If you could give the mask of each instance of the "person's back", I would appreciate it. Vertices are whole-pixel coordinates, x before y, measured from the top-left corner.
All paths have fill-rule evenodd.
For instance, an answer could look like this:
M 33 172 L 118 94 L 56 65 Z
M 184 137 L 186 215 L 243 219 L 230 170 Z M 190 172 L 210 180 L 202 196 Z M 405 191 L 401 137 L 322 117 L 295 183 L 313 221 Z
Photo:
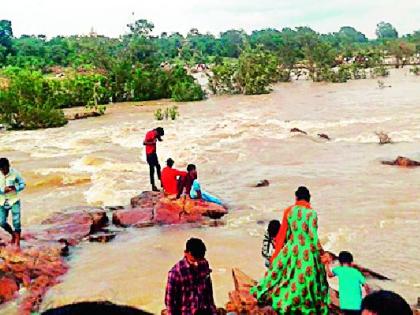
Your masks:
M 353 267 L 352 268 L 353 257 L 349 252 L 340 252 L 339 256 L 340 266 L 333 268 L 331 273 L 327 267 L 329 277 L 338 277 L 339 283 L 339 294 L 340 308 L 345 315 L 356 314 L 360 314 L 362 299 L 362 286 L 365 286 L 367 292 L 369 289 L 367 286 L 365 278 L 360 271 Z
M 178 183 L 177 178 L 179 177 L 183 177 L 187 175 L 187 172 L 180 171 L 176 169 L 173 168 L 174 162 L 170 157 L 167 161 L 167 167 L 166 167 L 162 170 L 161 179 L 163 188 L 165 192 L 169 195 L 176 195 L 179 193 L 178 188 Z

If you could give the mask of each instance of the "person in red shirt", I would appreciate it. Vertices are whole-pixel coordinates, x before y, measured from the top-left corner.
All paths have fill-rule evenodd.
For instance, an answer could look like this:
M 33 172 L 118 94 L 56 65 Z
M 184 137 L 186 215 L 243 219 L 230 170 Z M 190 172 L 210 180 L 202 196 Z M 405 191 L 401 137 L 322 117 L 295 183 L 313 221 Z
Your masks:
M 169 195 L 177 195 L 177 197 L 179 192 L 179 188 L 178 177 L 182 178 L 186 176 L 188 172 L 180 171 L 178 170 L 173 168 L 174 162 L 170 157 L 167 161 L 167 167 L 166 167 L 162 170 L 161 179 L 162 185 L 165 192 Z
M 146 156 L 147 162 L 149 166 L 150 176 L 150 182 L 152 186 L 152 191 L 159 191 L 155 184 L 154 173 L 154 169 L 156 168 L 158 179 L 161 180 L 161 167 L 159 163 L 157 154 L 156 149 L 156 145 L 157 141 L 162 141 L 162 136 L 164 136 L 164 130 L 162 127 L 158 127 L 158 128 L 151 130 L 146 133 L 145 139 L 143 143 L 146 148 Z

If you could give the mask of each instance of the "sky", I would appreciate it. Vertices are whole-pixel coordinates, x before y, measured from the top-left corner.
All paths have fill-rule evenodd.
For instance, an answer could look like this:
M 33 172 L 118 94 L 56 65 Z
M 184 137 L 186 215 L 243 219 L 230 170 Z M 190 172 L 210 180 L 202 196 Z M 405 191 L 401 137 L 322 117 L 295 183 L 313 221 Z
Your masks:
M 185 34 L 192 28 L 197 28 L 201 33 L 210 32 L 216 34 L 229 29 L 242 29 L 248 32 L 269 27 L 280 29 L 284 27 L 309 26 L 321 33 L 338 31 L 341 26 L 353 26 L 370 38 L 375 38 L 376 24 L 381 21 L 389 22 L 396 27 L 400 35 L 420 30 L 420 0 L 153 0 L 149 1 L 139 0 L 0 0 L 0 19 L 11 20 L 15 36 L 26 34 L 43 34 L 49 37 L 60 35 L 88 34 L 92 27 L 99 34 L 114 37 L 127 33 L 127 24 L 144 17 L 155 24 L 155 35 L 164 31 L 170 33 L 178 31 Z

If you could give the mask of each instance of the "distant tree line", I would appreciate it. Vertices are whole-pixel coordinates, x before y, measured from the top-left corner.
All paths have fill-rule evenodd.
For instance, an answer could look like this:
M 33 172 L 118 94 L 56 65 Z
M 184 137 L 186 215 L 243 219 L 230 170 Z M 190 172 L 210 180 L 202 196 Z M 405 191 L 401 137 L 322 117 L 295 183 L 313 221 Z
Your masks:
M 67 122 L 61 112 L 64 107 L 88 105 L 96 109 L 101 105 L 111 102 L 136 101 L 169 98 L 179 101 L 201 100 L 205 96 L 201 87 L 184 68 L 199 64 L 211 64 L 210 88 L 215 92 L 254 94 L 268 93 L 273 82 L 290 80 L 292 70 L 301 64 L 305 67 L 314 81 L 344 82 L 351 78 L 363 78 L 364 73 L 361 69 L 380 66 L 385 53 L 394 56 L 399 64 L 407 57 L 420 52 L 420 30 L 400 37 L 396 29 L 390 23 L 380 22 L 376 30 L 377 39 L 371 41 L 361 32 L 350 26 L 344 26 L 336 33 L 320 34 L 308 27 L 285 28 L 281 30 L 271 28 L 253 31 L 250 35 L 242 30 L 228 30 L 216 36 L 210 33 L 202 34 L 195 27 L 185 36 L 179 33 L 163 33 L 158 36 L 153 35 L 154 23 L 141 19 L 127 25 L 128 33 L 117 38 L 111 38 L 94 34 L 83 36 L 59 36 L 49 39 L 43 35 L 23 35 L 18 38 L 14 36 L 11 21 L 0 20 L 0 122 L 15 128 L 36 128 L 60 126 Z M 359 58 L 356 66 L 340 66 L 339 72 L 331 70 L 342 63 L 343 58 Z

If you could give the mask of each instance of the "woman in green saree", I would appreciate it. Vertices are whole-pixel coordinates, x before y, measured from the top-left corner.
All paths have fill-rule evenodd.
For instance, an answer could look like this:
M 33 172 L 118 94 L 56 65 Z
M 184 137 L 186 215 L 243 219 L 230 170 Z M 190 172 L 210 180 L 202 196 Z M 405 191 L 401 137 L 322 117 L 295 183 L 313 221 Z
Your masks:
M 251 289 L 251 293 L 261 302 L 269 303 L 278 314 L 327 315 L 329 302 L 329 289 L 324 266 L 321 261 L 321 254 L 322 248 L 319 241 L 317 231 L 318 225 L 317 212 L 310 207 L 310 193 L 306 187 L 299 187 L 296 193 L 296 203 L 285 210 L 280 231 L 276 238 L 275 244 L 276 250 L 272 257 L 270 266 L 264 277 L 259 284 Z

